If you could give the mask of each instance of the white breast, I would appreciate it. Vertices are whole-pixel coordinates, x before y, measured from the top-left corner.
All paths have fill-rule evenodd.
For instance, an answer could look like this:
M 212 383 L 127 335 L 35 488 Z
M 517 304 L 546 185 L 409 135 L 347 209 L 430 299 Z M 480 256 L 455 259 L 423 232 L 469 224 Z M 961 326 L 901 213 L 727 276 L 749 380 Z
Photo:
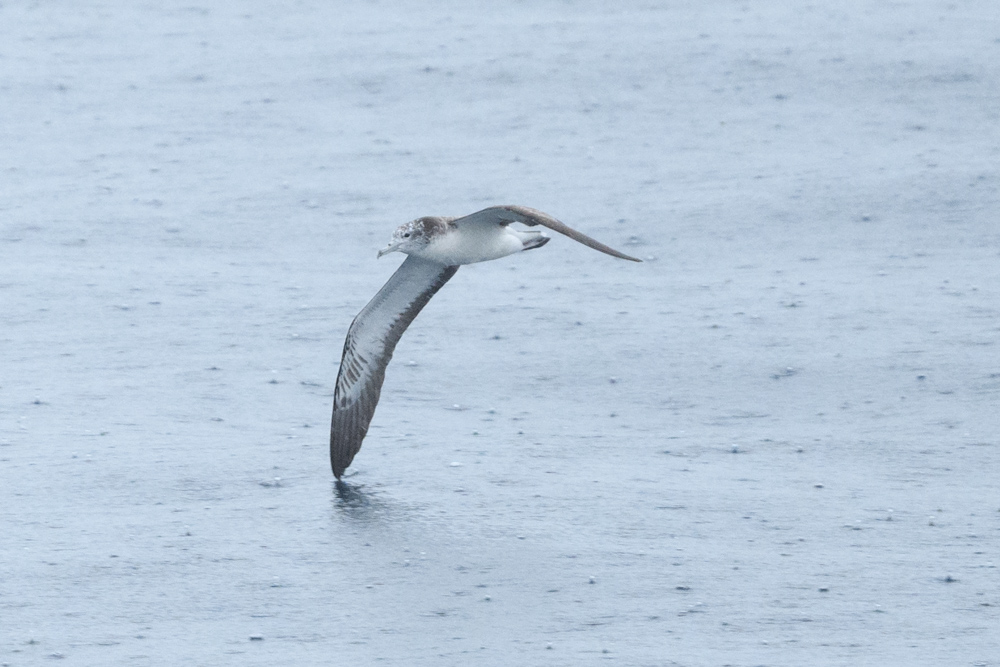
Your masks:
M 446 233 L 436 237 L 419 253 L 419 257 L 450 266 L 469 264 L 491 260 L 510 255 L 523 250 L 523 243 L 516 231 L 507 226 L 493 225 L 476 225 L 449 229 Z

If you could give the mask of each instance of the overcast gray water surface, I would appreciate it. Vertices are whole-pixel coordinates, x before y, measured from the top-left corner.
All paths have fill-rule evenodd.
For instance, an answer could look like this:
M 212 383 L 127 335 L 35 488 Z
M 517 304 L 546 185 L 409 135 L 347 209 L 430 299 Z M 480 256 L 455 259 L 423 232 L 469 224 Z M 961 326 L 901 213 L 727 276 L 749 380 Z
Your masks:
M 0 17 L 0 663 L 88 665 L 1000 665 L 999 353 L 1000 311 L 1000 15 L 992 1 L 858 2 L 484 3 L 127 3 L 1 3 Z M 539 251 L 460 269 L 399 343 L 368 438 L 338 493 L 328 467 L 327 437 L 334 380 L 347 325 L 400 262 L 374 257 L 398 224 L 422 215 L 463 215 L 497 202 L 531 205 L 646 262 L 624 263 L 559 237 Z

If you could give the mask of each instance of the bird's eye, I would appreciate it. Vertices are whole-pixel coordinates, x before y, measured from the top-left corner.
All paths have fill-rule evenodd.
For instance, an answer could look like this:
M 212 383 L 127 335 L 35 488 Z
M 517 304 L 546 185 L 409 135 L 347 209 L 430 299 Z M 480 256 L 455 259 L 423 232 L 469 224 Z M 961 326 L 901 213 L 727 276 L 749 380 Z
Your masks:
M 405 232 L 403 236 L 404 238 L 408 238 L 410 237 L 410 233 L 408 232 L 406 234 Z

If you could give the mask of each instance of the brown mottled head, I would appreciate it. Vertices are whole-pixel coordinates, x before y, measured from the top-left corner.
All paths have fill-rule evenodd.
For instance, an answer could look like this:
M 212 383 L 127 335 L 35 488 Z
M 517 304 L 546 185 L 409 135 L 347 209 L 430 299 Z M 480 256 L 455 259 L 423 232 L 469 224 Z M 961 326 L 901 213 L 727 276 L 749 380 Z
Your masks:
M 435 236 L 446 232 L 449 218 L 427 216 L 409 222 L 402 225 L 395 230 L 389 245 L 378 253 L 379 258 L 385 254 L 397 251 L 408 254 L 425 248 Z

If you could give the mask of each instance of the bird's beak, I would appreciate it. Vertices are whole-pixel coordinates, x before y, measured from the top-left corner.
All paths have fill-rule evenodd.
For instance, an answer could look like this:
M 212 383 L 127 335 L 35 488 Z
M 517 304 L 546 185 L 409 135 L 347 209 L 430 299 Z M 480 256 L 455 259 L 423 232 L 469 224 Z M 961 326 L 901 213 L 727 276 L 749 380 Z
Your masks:
M 377 257 L 380 258 L 384 255 L 398 250 L 399 243 L 391 243 L 386 247 L 379 251 Z

